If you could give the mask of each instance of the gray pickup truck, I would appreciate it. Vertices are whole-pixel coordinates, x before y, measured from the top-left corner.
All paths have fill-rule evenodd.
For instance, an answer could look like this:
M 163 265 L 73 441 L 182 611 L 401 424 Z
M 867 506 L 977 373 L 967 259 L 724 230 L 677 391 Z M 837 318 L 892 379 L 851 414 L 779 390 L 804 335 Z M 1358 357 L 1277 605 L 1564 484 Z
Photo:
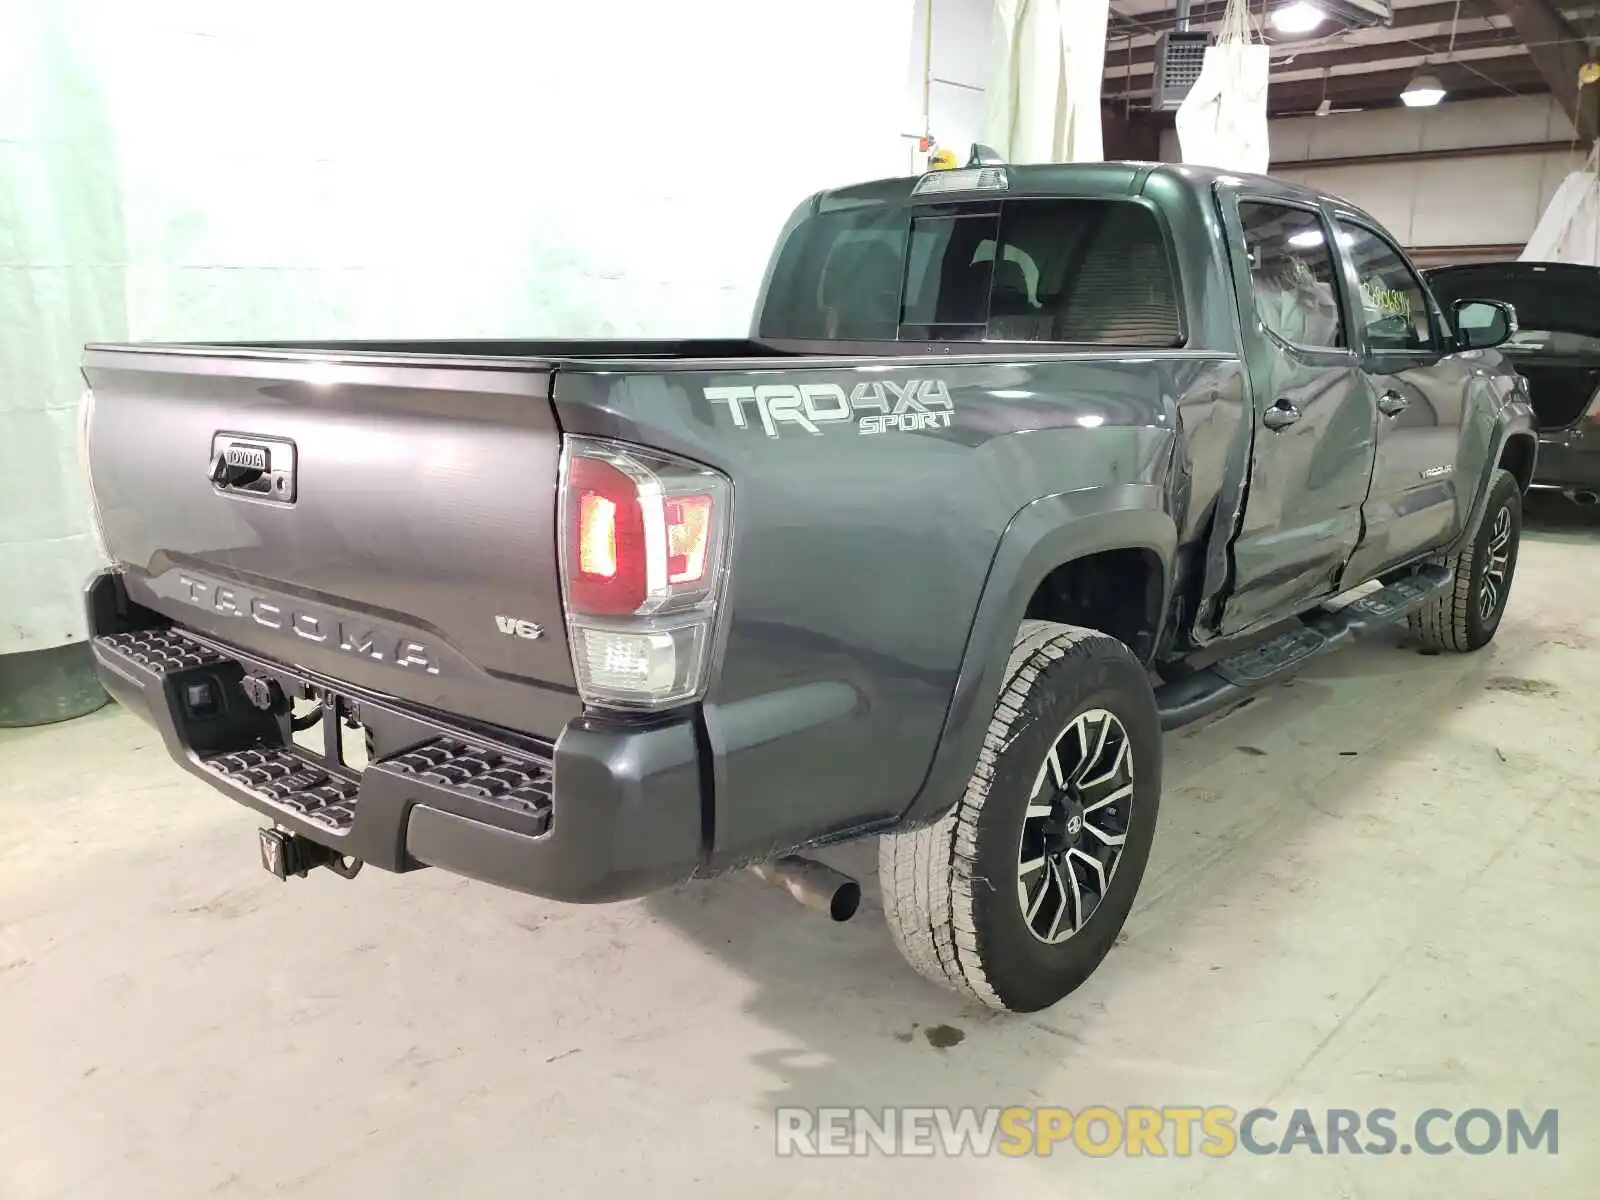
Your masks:
M 1029 1012 L 1059 1001 L 1096 969 L 1129 913 L 1152 843 L 1161 788 L 1162 731 L 1224 708 L 1363 631 L 1400 621 L 1427 647 L 1471 652 L 1493 638 L 1506 604 L 1537 447 L 1525 385 L 1495 350 L 1516 328 L 1509 305 L 1463 298 L 1446 313 L 1380 225 L 1340 200 L 1270 180 L 1156 164 L 986 165 L 832 190 L 804 201 L 779 236 L 748 341 L 384 342 L 90 346 L 83 353 L 85 451 L 109 570 L 90 581 L 86 600 L 100 678 L 116 698 L 154 723 L 178 764 L 262 815 L 261 861 L 278 876 L 432 866 L 564 902 L 612 901 L 748 866 L 816 894 L 806 848 L 876 836 L 883 903 L 895 941 L 916 969 L 994 1008 Z

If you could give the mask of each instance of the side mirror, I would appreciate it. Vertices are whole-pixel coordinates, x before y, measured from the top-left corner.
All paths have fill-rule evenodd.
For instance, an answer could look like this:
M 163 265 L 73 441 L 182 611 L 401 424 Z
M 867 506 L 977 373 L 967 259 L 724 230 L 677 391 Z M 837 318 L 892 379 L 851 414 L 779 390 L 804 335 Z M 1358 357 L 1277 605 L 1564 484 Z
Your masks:
M 1458 342 L 1462 349 L 1473 350 L 1492 348 L 1503 344 L 1519 331 L 1515 308 L 1508 303 L 1486 300 L 1460 300 L 1453 305 L 1453 314 Z

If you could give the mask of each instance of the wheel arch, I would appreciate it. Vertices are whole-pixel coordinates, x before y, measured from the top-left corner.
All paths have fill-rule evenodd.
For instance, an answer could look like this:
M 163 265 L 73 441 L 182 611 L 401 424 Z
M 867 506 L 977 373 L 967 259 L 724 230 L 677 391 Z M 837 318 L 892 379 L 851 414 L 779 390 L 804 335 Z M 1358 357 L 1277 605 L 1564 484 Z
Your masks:
M 1500 452 L 1498 465 L 1508 470 L 1517 481 L 1520 490 L 1525 496 L 1532 485 L 1537 458 L 1537 436 L 1530 430 L 1512 429 L 1508 434 Z
M 1456 539 L 1443 550 L 1446 557 L 1459 553 L 1475 536 L 1486 509 L 1496 472 L 1504 466 L 1517 478 L 1520 490 L 1526 494 L 1537 464 L 1537 438 L 1533 411 L 1530 404 L 1519 397 L 1505 404 L 1496 416 L 1479 476 L 1475 482 L 1470 507 Z M 1519 472 L 1519 467 L 1527 471 L 1526 481 Z
M 1075 610 L 1051 595 L 1052 585 L 1093 564 L 1105 564 L 1124 580 L 1138 580 L 1137 620 L 1115 610 L 1114 628 L 1101 630 L 1124 641 L 1147 666 L 1153 656 L 1170 603 L 1178 533 L 1161 488 L 1145 484 L 1127 484 L 1052 495 L 1027 504 L 1013 516 L 999 542 L 971 626 L 958 675 L 929 772 L 902 818 L 909 825 L 936 819 L 955 805 L 977 760 L 994 706 L 1000 695 L 1016 634 L 1027 617 L 1070 621 Z

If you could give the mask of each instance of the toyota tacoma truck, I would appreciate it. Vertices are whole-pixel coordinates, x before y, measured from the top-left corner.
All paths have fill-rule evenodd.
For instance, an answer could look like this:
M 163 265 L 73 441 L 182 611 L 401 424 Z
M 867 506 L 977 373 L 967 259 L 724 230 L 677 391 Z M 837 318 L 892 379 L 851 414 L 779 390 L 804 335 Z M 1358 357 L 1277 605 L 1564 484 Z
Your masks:
M 86 346 L 83 448 L 109 568 L 86 587 L 93 649 L 106 689 L 156 726 L 176 763 L 265 818 L 259 855 L 274 874 L 435 867 L 562 902 L 614 901 L 739 868 L 782 874 L 812 848 L 872 836 L 892 938 L 917 970 L 995 1009 L 1031 1012 L 1059 1001 L 1098 967 L 1130 911 L 1152 844 L 1162 783 L 1162 731 L 1224 709 L 1354 636 L 1398 622 L 1428 648 L 1473 652 L 1496 635 L 1516 568 L 1522 508 L 1538 452 L 1526 386 L 1495 349 L 1516 330 L 1512 306 L 1462 295 L 1444 312 L 1390 234 L 1349 203 L 1293 185 L 1170 164 L 1015 165 L 979 165 L 825 191 L 796 208 L 771 255 L 746 341 L 447 341 Z

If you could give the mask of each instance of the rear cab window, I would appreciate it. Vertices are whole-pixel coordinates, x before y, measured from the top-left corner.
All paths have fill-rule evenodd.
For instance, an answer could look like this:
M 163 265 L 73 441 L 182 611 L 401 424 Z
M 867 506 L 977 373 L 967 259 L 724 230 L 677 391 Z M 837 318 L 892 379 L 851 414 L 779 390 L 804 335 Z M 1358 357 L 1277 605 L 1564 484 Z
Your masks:
M 1170 247 L 1160 222 L 1146 206 L 1130 199 L 1080 199 L 1040 197 L 927 205 L 876 204 L 816 214 L 799 223 L 781 250 L 758 329 L 761 337 L 803 340 L 985 342 L 1044 342 L 1162 349 L 1182 347 L 1185 335 Z

